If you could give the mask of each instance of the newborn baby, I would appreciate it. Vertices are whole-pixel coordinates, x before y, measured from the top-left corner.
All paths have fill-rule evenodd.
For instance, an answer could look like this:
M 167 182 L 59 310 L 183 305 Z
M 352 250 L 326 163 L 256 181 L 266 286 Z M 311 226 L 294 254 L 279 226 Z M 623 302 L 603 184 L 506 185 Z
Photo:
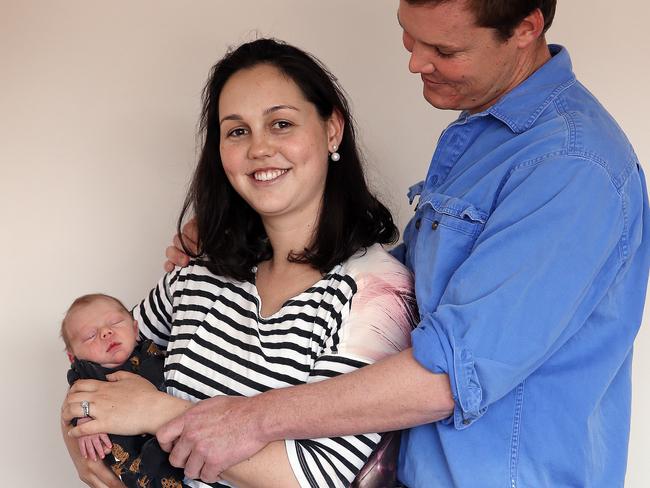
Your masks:
M 61 333 L 71 365 L 68 375 L 68 381 L 71 386 L 77 379 L 88 379 L 107 380 L 106 375 L 119 370 L 132 372 L 144 377 L 164 392 L 163 364 L 165 354 L 150 340 L 138 342 L 138 325 L 127 308 L 118 300 L 108 295 L 92 294 L 77 298 L 69 308 L 61 325 Z M 84 457 L 94 459 L 102 458 L 127 487 L 154 487 L 177 488 L 183 487 L 183 470 L 170 466 L 167 454 L 160 447 L 155 437 L 150 435 L 128 436 L 99 434 L 80 437 L 79 448 Z M 74 420 L 78 422 L 90 421 L 92 417 L 88 405 L 81 404 L 88 416 Z

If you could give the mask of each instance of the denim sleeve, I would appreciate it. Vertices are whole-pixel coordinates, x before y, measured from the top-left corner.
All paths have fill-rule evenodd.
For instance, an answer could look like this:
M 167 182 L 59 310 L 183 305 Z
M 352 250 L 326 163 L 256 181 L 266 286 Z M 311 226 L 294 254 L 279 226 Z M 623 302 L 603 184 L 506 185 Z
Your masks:
M 624 258 L 626 231 L 625 214 L 620 193 L 603 168 L 595 163 L 577 158 L 561 157 L 523 167 L 512 172 L 497 197 L 494 208 L 472 250 L 451 276 L 436 309 L 424 318 L 412 335 L 414 357 L 431 372 L 448 374 L 456 406 L 452 420 L 457 429 L 465 428 L 484 414 L 489 405 L 500 399 L 530 375 L 579 330 L 614 281 Z

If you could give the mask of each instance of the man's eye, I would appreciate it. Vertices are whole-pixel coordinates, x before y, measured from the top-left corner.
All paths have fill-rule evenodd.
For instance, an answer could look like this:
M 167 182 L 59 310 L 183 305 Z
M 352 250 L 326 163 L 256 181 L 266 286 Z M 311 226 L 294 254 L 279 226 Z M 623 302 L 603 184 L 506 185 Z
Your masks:
M 441 50 L 438 48 L 436 48 L 437 53 L 440 57 L 445 58 L 449 58 L 453 56 L 454 54 L 455 53 L 448 52 Z

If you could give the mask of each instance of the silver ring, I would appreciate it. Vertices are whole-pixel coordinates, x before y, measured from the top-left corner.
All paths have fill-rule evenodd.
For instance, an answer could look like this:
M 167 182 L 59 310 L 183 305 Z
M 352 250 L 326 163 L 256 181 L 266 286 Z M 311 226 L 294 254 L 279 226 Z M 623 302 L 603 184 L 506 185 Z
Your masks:
M 83 401 L 81 401 L 81 406 L 83 413 L 83 417 L 89 417 L 90 415 L 90 406 L 89 401 L 85 400 Z

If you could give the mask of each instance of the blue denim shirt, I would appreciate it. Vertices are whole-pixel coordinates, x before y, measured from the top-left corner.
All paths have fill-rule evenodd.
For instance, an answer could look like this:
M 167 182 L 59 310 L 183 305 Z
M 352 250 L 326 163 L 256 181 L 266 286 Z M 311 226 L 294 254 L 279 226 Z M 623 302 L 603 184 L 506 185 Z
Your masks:
M 485 112 L 473 115 L 463 113 L 441 135 L 425 181 L 412 187 L 409 198 L 419 201 L 396 254 L 413 270 L 421 322 L 412 335 L 414 358 L 430 371 L 448 374 L 455 402 L 454 414 L 446 420 L 409 429 L 403 436 L 399 462 L 399 478 L 410 488 L 459 487 L 491 488 L 593 487 L 612 488 L 623 486 L 630 422 L 632 344 L 641 322 L 650 258 L 650 217 L 643 174 L 631 145 L 613 119 L 574 76 L 567 51 L 551 45 L 552 58 L 534 74 Z

